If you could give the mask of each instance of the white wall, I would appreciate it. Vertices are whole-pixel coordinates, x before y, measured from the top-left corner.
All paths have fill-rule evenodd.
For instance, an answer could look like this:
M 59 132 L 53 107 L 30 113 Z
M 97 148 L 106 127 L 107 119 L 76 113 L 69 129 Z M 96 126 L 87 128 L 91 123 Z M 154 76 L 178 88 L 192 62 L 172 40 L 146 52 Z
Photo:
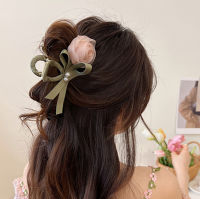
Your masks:
M 0 168 L 0 198 L 13 198 L 13 188 L 11 182 L 15 177 L 20 176 L 27 160 L 29 145 L 31 138 L 30 133 L 25 129 L 21 127 L 18 115 L 26 110 L 25 108 L 37 107 L 28 97 L 29 88 L 39 79 L 31 73 L 29 66 L 31 58 L 38 53 L 37 47 L 48 26 L 55 20 L 61 18 L 69 18 L 76 21 L 84 17 L 91 15 L 99 15 L 105 18 L 121 21 L 123 25 L 131 27 L 139 36 L 142 42 L 147 49 L 157 73 L 158 77 L 158 85 L 143 116 L 151 128 L 163 128 L 169 137 L 175 135 L 175 121 L 176 105 L 178 97 L 178 88 L 180 79 L 185 77 L 190 78 L 198 78 L 200 74 L 200 61 L 199 57 L 200 47 L 200 14 L 199 10 L 200 6 L 200 0 L 195 0 L 191 1 L 185 0 L 145 0 L 78 0 L 74 1 L 64 0 L 8 0 L 6 1 L 0 0 L 0 56 L 1 60 L 0 69 L 1 73 L 0 80 L 0 108 L 1 112 L 0 119 L 0 155 L 1 161 Z M 143 126 L 139 125 L 137 129 L 138 149 L 137 164 L 154 164 L 153 147 L 155 143 L 146 141 L 140 134 Z M 187 140 L 200 140 L 200 135 L 186 136 Z

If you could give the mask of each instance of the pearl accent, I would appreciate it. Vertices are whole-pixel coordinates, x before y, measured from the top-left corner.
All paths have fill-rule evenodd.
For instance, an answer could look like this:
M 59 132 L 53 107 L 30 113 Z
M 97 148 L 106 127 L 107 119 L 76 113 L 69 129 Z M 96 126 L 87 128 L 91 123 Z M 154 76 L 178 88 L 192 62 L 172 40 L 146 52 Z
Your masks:
M 70 75 L 70 73 L 68 72 L 64 75 L 67 77 L 71 76 Z
M 64 81 L 68 81 L 68 78 L 66 77 L 65 76 Z

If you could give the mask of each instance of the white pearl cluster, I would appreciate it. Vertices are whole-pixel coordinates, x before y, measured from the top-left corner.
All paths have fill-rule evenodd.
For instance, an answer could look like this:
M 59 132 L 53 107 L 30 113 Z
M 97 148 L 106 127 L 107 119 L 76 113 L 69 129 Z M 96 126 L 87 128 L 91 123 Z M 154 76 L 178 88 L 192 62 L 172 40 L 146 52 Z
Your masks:
M 68 72 L 65 74 L 64 81 L 68 81 L 68 77 L 70 76 L 70 73 Z

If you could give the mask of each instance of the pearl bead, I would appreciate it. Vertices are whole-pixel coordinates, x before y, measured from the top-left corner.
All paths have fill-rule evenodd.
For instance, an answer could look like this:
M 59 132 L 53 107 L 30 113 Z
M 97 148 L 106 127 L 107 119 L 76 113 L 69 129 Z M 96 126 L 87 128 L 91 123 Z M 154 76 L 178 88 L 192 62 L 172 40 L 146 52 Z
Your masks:
M 70 73 L 68 72 L 64 75 L 67 77 L 71 76 L 70 75 Z
M 68 78 L 66 77 L 65 76 L 64 81 L 68 81 Z

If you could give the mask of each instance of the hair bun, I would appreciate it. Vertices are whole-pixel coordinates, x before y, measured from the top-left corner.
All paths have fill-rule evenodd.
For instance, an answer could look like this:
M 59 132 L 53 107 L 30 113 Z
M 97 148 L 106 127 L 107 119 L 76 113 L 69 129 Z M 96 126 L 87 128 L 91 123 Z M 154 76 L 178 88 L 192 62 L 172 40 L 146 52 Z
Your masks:
M 50 25 L 46 32 L 41 45 L 42 50 L 49 58 L 54 59 L 58 61 L 60 52 L 68 47 L 73 39 L 76 38 L 77 34 L 77 32 L 75 28 L 75 25 L 69 20 L 58 20 L 56 21 Z

